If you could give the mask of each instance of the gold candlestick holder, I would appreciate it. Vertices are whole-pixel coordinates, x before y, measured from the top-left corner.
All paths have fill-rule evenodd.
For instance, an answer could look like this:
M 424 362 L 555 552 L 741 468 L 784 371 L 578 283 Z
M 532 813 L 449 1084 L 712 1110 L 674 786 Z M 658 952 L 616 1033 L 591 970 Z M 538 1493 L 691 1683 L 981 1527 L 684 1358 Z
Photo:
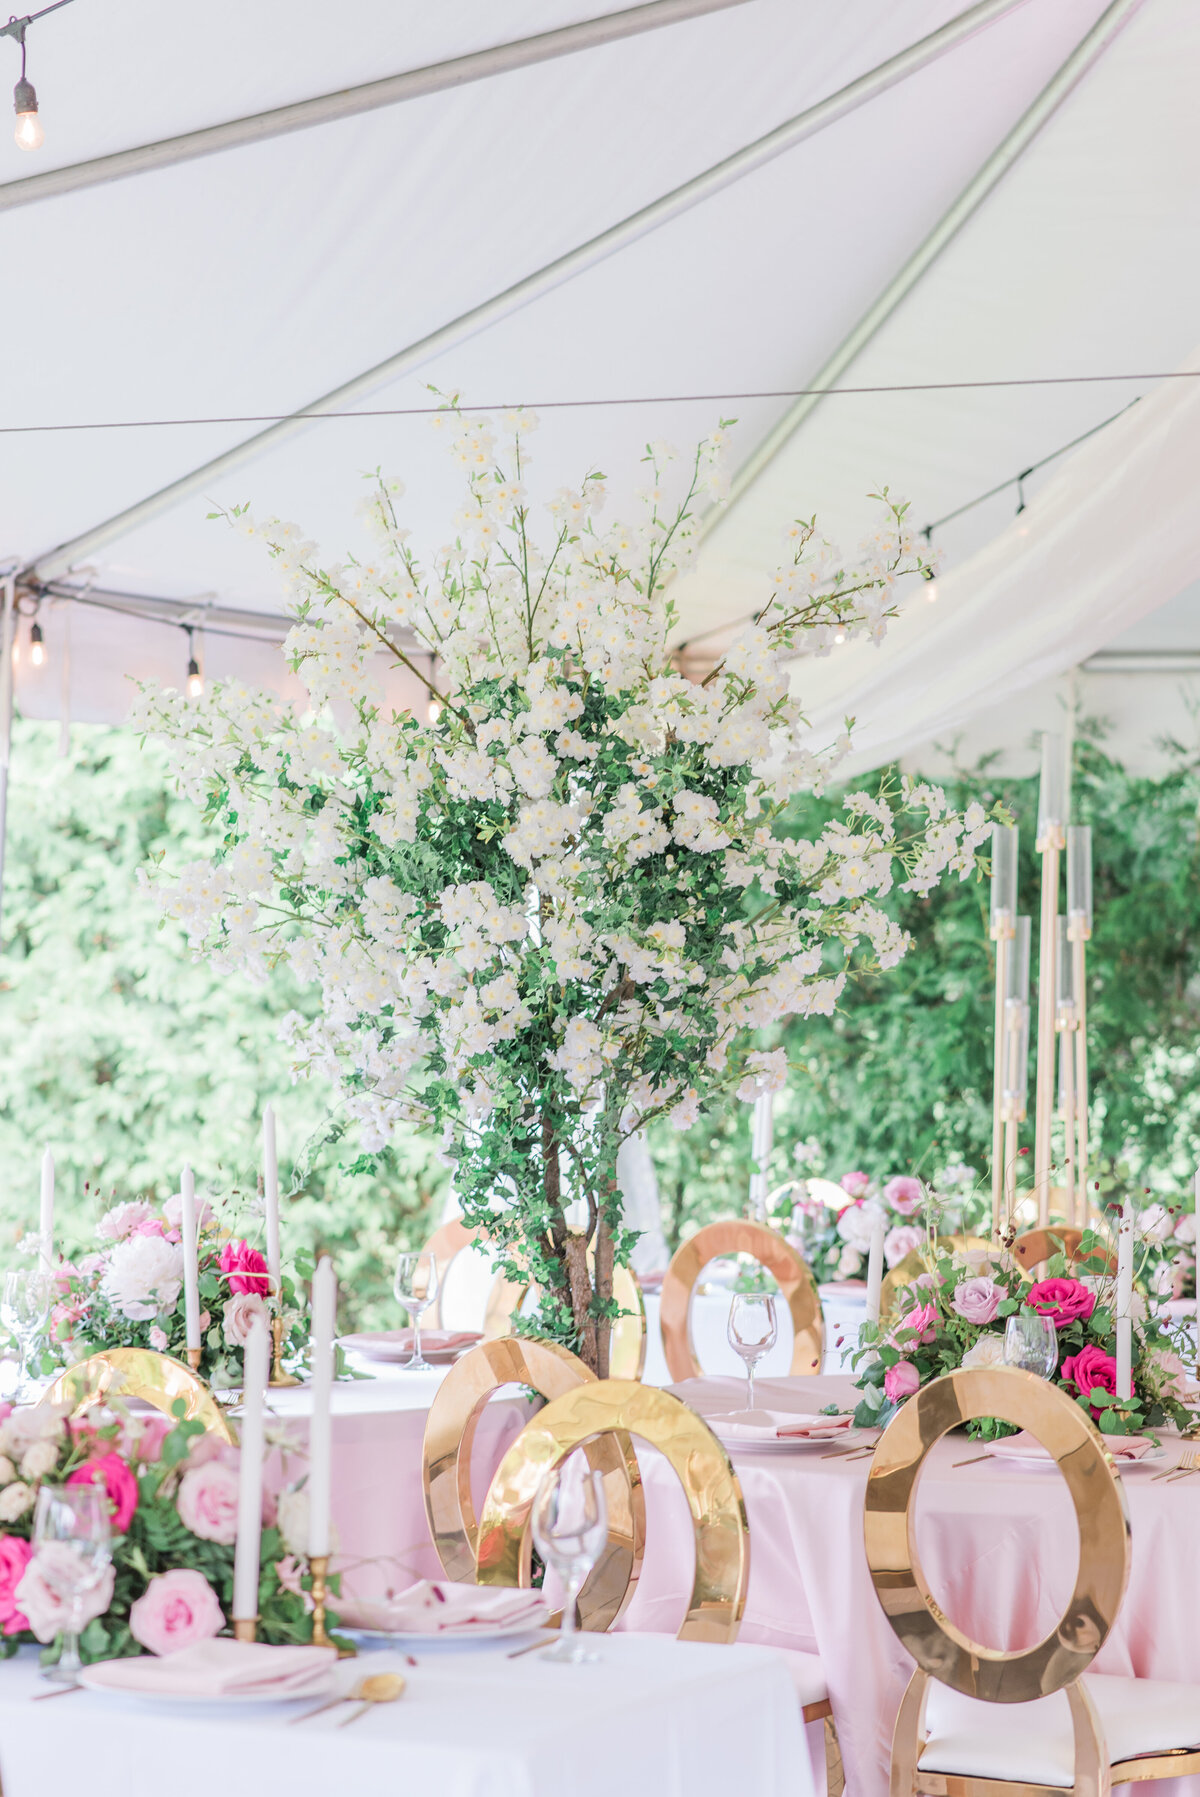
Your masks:
M 256 1641 L 258 1620 L 258 1616 L 247 1619 L 234 1619 L 233 1625 L 234 1638 L 240 1641 L 252 1643 Z
M 327 1582 L 329 1555 L 310 1556 L 309 1564 L 312 1582 L 311 1593 L 313 1602 L 312 1623 L 312 1641 L 314 1645 L 331 1646 L 325 1625 Z
M 272 1320 L 273 1358 L 271 1376 L 269 1382 L 270 1388 L 285 1388 L 298 1386 L 302 1382 L 284 1370 L 282 1360 L 283 1316 L 278 1312 Z
M 194 1373 L 198 1373 L 200 1366 L 202 1355 L 202 1348 L 189 1348 L 186 1350 L 188 1363 L 191 1369 Z

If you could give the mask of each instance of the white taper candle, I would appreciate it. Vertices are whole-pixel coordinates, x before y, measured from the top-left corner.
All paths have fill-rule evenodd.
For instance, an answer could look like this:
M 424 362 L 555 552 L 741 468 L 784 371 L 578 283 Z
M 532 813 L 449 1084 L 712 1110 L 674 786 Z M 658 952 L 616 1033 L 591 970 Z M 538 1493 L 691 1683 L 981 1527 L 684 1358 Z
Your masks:
M 186 1336 L 186 1345 L 189 1350 L 199 1350 L 201 1346 L 199 1297 L 198 1288 L 198 1245 L 194 1178 L 190 1165 L 185 1165 L 181 1177 L 181 1228 L 183 1260 Z
M 1128 1401 L 1132 1396 L 1132 1327 L 1133 1213 L 1131 1204 L 1127 1200 L 1122 1208 L 1118 1231 L 1118 1257 L 1116 1299 L 1116 1327 L 1117 1397 Z
M 279 1188 L 275 1120 L 272 1106 L 268 1104 L 263 1112 L 263 1178 L 266 1248 L 266 1255 L 270 1280 L 270 1295 L 278 1299 L 280 1292 L 281 1264 L 279 1214 Z
M 867 1278 L 866 1313 L 867 1321 L 878 1324 L 880 1317 L 881 1289 L 883 1273 L 885 1221 L 881 1218 L 876 1221 L 872 1233 L 869 1252 Z
M 264 1395 L 269 1365 L 268 1330 L 261 1315 L 254 1320 L 244 1350 L 244 1377 L 241 1419 L 237 1531 L 234 1569 L 233 1620 L 249 1621 L 257 1617 L 261 1538 L 264 1428 Z
M 41 1170 L 39 1228 L 39 1266 L 41 1271 L 48 1273 L 53 1269 L 54 1259 L 55 1164 L 51 1150 L 46 1148 L 42 1157 Z
M 309 1556 L 327 1555 L 330 1551 L 330 1522 L 332 1477 L 331 1456 L 331 1398 L 334 1368 L 334 1340 L 336 1309 L 336 1280 L 332 1260 L 326 1255 L 321 1255 L 313 1278 L 311 1340 L 312 1403 L 309 1436 Z

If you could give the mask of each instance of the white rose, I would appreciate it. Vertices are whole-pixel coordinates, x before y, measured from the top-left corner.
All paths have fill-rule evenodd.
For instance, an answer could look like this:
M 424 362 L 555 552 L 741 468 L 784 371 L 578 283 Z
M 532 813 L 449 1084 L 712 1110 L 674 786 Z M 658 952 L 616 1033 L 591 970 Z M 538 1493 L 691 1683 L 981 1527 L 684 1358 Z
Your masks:
M 269 1312 L 264 1299 L 258 1293 L 237 1293 L 232 1296 L 226 1305 L 223 1320 L 223 1333 L 225 1341 L 231 1346 L 237 1348 L 245 1348 L 255 1319 L 260 1318 L 269 1324 Z
M 35 1493 L 31 1486 L 23 1482 L 11 1483 L 0 1491 L 0 1522 L 14 1522 L 33 1506 Z
M 33 1443 L 26 1451 L 21 1461 L 20 1470 L 23 1479 L 36 1482 L 48 1477 L 58 1464 L 59 1452 L 57 1445 L 49 1440 L 41 1440 Z
M 102 1284 L 103 1294 L 111 1304 L 132 1320 L 144 1321 L 173 1309 L 178 1299 L 183 1277 L 183 1247 L 156 1234 L 131 1236 L 114 1247 Z
M 279 1494 L 277 1509 L 277 1523 L 285 1547 L 289 1552 L 298 1556 L 307 1556 L 309 1529 L 309 1500 L 307 1490 L 292 1487 Z
M 875 1200 L 867 1199 L 846 1209 L 838 1220 L 837 1226 L 838 1234 L 845 1243 L 863 1253 L 869 1251 L 876 1224 L 888 1222 L 884 1208 Z
M 10 1458 L 5 1454 L 0 1456 L 0 1485 L 6 1485 L 16 1478 L 16 1468 Z
M 1003 1363 L 1004 1351 L 1004 1339 L 998 1333 L 985 1333 L 979 1337 L 962 1358 L 961 1365 L 964 1369 L 993 1366 Z
M 837 1267 L 837 1277 L 843 1279 L 853 1278 L 862 1269 L 862 1256 L 858 1250 L 848 1246 L 842 1250 Z
M 1172 1234 L 1174 1229 L 1174 1220 L 1166 1206 L 1161 1203 L 1155 1202 L 1146 1207 L 1140 1214 L 1138 1220 L 1139 1232 L 1144 1240 L 1157 1243 L 1165 1242 Z

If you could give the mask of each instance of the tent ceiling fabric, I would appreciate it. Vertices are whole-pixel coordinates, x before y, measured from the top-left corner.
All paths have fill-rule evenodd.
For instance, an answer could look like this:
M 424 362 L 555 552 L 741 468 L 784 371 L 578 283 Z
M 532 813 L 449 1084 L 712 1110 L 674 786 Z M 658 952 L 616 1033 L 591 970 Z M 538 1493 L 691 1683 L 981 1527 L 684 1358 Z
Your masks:
M 747 4 L 457 90 L 28 207 L 6 216 L 10 342 L 3 424 L 283 413 L 352 377 L 873 68 L 964 10 L 961 0 L 752 0 Z M 426 380 L 487 403 L 802 387 L 1099 18 L 1104 0 L 1029 0 L 974 38 L 740 183 L 376 396 L 373 406 L 428 404 Z M 852 385 L 1174 368 L 1192 351 L 1199 297 L 1196 67 L 1200 17 L 1187 0 L 1149 0 L 846 376 Z M 90 7 L 80 1 L 30 30 L 30 63 L 48 136 L 38 167 L 71 162 L 483 48 L 497 39 L 497 8 L 472 0 L 432 7 L 358 0 L 329 15 L 304 0 L 206 8 L 203 24 L 145 0 Z M 940 516 L 1105 418 L 1149 383 L 829 398 L 714 533 L 681 590 L 686 634 L 722 629 L 761 602 L 785 518 L 817 511 L 830 536 L 853 542 L 870 517 L 862 495 L 879 479 L 912 497 L 916 522 Z M 90 558 L 97 585 L 274 612 L 279 602 L 269 565 L 206 512 L 240 501 L 296 519 L 335 556 L 359 546 L 360 473 L 381 464 L 408 482 L 407 520 L 429 550 L 445 539 L 457 497 L 421 418 L 368 418 L 323 422 Z M 0 437 L 5 506 L 0 554 L 24 565 L 249 435 L 245 424 Z M 547 494 L 593 465 L 632 473 L 648 437 L 687 443 L 721 411 L 738 413 L 734 456 L 747 454 L 787 404 L 763 400 L 734 405 L 675 403 L 544 413 L 534 475 Z M 187 655 L 179 630 L 71 606 L 70 715 L 114 721 L 127 709 L 130 675 L 179 681 Z M 941 539 L 949 581 L 964 578 L 1013 511 L 1005 495 L 947 528 Z M 596 16 L 599 1 L 513 0 L 502 10 L 506 40 Z M 276 649 L 206 637 L 205 667 L 282 685 Z M 62 693 L 50 611 L 46 670 L 18 669 L 18 705 L 54 716 Z M 819 716 L 842 689 L 833 660 L 804 668 L 803 692 Z M 942 724 L 914 690 L 906 729 L 913 744 Z M 28 172 L 31 159 L 0 146 L 0 182 Z

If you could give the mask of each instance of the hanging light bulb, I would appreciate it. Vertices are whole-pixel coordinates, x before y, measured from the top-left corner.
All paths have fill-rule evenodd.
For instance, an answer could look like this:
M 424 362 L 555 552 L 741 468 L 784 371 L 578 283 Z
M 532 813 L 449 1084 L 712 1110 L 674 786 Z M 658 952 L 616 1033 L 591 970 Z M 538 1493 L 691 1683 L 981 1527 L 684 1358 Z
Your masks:
M 23 75 L 14 88 L 14 107 L 16 118 L 14 136 L 17 146 L 23 150 L 32 151 L 39 149 L 44 142 L 44 130 L 38 115 L 38 105 L 35 88 Z
M 191 628 L 186 628 L 189 651 L 189 658 L 187 667 L 186 690 L 188 698 L 197 699 L 204 695 L 204 682 L 200 667 L 195 653 L 194 636 Z
M 30 655 L 32 666 L 39 667 L 44 665 L 46 658 L 43 633 L 39 623 L 34 619 L 30 629 Z

